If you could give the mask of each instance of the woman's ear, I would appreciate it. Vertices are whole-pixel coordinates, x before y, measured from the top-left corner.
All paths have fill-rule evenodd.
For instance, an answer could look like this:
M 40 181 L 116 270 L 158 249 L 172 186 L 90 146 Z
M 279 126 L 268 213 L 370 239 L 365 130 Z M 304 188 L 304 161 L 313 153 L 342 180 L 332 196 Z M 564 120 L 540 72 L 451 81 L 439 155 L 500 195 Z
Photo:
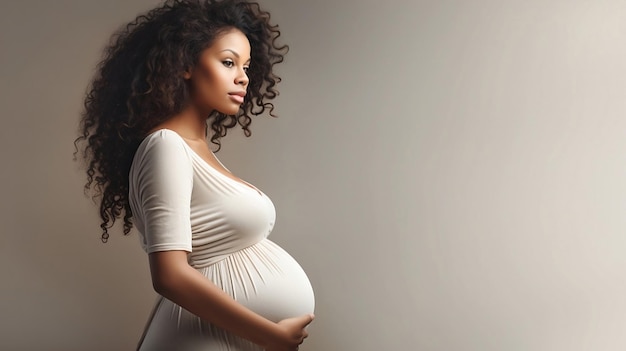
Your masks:
M 192 75 L 193 67 L 187 67 L 183 73 L 183 77 L 185 80 L 189 80 L 190 79 Z

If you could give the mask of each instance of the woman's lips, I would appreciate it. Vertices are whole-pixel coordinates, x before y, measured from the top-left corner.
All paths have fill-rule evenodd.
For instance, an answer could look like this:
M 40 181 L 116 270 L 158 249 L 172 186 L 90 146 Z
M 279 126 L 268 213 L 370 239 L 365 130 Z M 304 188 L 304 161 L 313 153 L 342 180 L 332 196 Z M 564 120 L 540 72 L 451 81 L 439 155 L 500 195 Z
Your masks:
M 240 93 L 229 93 L 230 98 L 234 101 L 240 104 L 242 104 L 244 101 L 245 92 L 244 94 Z

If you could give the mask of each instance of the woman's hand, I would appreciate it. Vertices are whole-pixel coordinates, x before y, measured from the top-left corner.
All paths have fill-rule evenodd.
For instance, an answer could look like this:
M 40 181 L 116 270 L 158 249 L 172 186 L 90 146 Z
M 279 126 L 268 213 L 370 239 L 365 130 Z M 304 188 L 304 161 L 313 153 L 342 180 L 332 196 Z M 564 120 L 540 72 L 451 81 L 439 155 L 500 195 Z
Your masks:
M 180 250 L 156 252 L 149 254 L 149 260 L 153 285 L 156 292 L 206 321 L 263 347 L 268 351 L 295 351 L 308 334 L 304 328 L 315 318 L 312 314 L 286 319 L 276 323 L 255 313 L 239 303 L 194 268 L 188 265 L 187 252 Z
M 308 335 L 306 328 L 313 320 L 314 316 L 309 314 L 298 317 L 284 319 L 277 323 L 278 329 L 278 334 L 276 339 L 270 341 L 268 345 L 264 346 L 266 351 L 295 351 Z

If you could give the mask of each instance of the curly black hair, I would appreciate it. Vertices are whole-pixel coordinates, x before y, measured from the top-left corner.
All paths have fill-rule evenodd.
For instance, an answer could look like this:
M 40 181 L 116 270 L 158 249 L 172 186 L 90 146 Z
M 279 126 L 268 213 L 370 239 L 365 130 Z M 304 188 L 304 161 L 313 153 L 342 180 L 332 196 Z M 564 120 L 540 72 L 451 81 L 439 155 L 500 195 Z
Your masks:
M 237 29 L 244 33 L 250 42 L 252 63 L 248 71 L 249 83 L 244 101 L 237 115 L 226 115 L 217 111 L 206 117 L 212 131 L 211 142 L 220 147 L 220 138 L 226 136 L 227 130 L 240 124 L 246 136 L 250 136 L 251 115 L 262 115 L 267 109 L 273 117 L 274 104 L 267 102 L 279 95 L 274 86 L 281 80 L 273 71 L 273 66 L 281 62 L 288 49 L 288 45 L 276 45 L 280 33 L 278 26 L 270 24 L 270 14 L 260 8 L 259 4 L 240 0 L 167 0 L 162 6 L 141 15 L 113 35 L 85 96 L 79 136 L 75 141 L 75 157 L 84 144 L 81 155 L 86 162 L 87 181 L 85 185 L 85 192 L 93 191 L 93 198 L 100 198 L 101 238 L 104 243 L 109 239 L 108 231 L 122 215 L 124 220 L 123 231 L 126 236 L 132 228 L 132 214 L 128 199 L 130 167 L 136 150 L 149 131 L 181 111 L 190 96 L 182 72 L 189 71 L 196 65 L 203 50 L 209 47 L 219 35 L 231 29 Z

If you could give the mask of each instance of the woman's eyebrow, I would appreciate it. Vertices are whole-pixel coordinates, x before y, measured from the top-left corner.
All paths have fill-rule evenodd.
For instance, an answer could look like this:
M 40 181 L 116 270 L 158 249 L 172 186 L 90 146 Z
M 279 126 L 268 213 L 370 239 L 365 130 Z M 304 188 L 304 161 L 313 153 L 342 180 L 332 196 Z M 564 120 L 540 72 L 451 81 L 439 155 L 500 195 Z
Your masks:
M 228 51 L 230 52 L 238 58 L 240 58 L 240 55 L 235 51 L 231 49 L 225 49 L 220 52 Z
M 239 59 L 240 57 L 240 55 L 235 51 L 231 49 L 225 49 L 219 52 L 221 52 L 229 51 L 230 52 L 236 57 Z M 251 60 L 252 59 L 248 59 L 247 62 L 250 62 Z

